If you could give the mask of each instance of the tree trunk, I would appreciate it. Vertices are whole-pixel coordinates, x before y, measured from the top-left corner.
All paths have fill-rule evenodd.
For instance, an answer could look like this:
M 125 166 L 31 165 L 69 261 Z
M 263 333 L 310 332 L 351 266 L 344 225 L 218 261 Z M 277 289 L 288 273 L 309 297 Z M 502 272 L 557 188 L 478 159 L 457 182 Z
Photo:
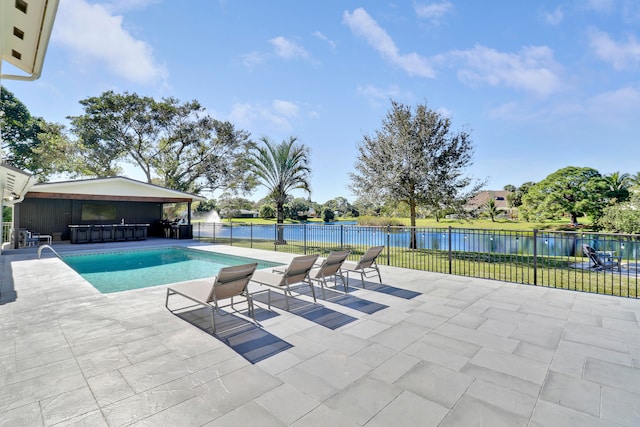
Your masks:
M 410 201 L 410 214 L 411 222 L 410 240 L 409 249 L 417 249 L 417 235 L 415 227 L 416 225 L 416 205 L 414 201 Z
M 282 225 L 284 222 L 284 204 L 279 202 L 276 204 L 277 212 L 277 226 L 276 224 L 277 231 L 277 235 L 276 239 L 275 244 L 286 244 L 286 241 L 284 239 L 284 226 Z
M 577 226 L 578 224 L 577 213 L 571 212 L 570 215 L 571 219 L 571 223 L 573 226 Z

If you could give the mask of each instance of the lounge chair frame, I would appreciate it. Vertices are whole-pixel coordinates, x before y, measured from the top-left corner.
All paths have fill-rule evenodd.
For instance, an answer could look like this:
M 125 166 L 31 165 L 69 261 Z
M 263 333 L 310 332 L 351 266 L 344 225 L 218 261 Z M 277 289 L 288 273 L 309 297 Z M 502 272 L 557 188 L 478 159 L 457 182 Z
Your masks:
M 582 247 L 584 254 L 589 258 L 592 263 L 593 264 L 589 267 L 599 271 L 617 268 L 618 272 L 621 272 L 621 260 L 619 256 L 616 261 L 614 261 L 613 256 L 609 256 L 606 260 L 602 259 L 601 255 L 593 248 L 587 244 L 583 244 Z
M 341 268 L 344 263 L 352 251 L 347 250 L 345 251 L 331 252 L 321 265 L 311 270 L 309 277 L 312 282 L 319 282 L 324 297 L 325 288 L 328 278 L 333 278 L 335 284 L 337 287 L 337 280 L 339 277 L 344 288 L 345 294 L 348 290 L 348 285 L 342 273 Z
M 257 267 L 257 263 L 251 263 L 238 266 L 234 266 L 222 268 L 212 282 L 195 281 L 180 283 L 168 286 L 166 295 L 165 306 L 170 312 L 174 313 L 168 306 L 169 296 L 177 294 L 194 302 L 210 309 L 213 332 L 216 333 L 215 315 L 215 311 L 219 311 L 219 300 L 230 298 L 231 302 L 230 306 L 233 308 L 233 296 L 242 296 L 246 298 L 248 306 L 248 310 L 255 324 L 259 325 L 255 318 L 253 299 L 248 290 L 248 285 Z
M 365 278 L 375 277 L 377 274 L 380 284 L 382 284 L 381 274 L 376 261 L 384 249 L 384 246 L 375 246 L 369 248 L 357 263 L 349 262 L 345 262 L 342 267 L 342 271 L 346 271 L 348 281 L 350 272 L 360 274 L 363 290 L 365 287 Z
M 294 258 L 286 269 L 282 272 L 276 269 L 271 272 L 259 271 L 250 281 L 268 287 L 268 308 L 271 309 L 271 290 L 275 289 L 283 291 L 285 298 L 286 310 L 289 311 L 289 304 L 288 297 L 293 296 L 291 290 L 291 285 L 298 284 L 308 284 L 311 289 L 314 302 L 317 302 L 313 285 L 309 279 L 309 273 L 317 259 L 318 255 L 307 255 Z

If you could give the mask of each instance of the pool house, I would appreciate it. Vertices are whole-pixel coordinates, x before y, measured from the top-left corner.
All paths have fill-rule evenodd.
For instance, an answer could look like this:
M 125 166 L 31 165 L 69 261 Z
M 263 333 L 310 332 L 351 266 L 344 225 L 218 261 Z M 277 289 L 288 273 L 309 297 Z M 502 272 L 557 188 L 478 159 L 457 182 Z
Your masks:
M 11 225 L 12 247 L 17 248 L 27 243 L 26 237 L 33 233 L 44 236 L 50 241 L 68 240 L 72 243 L 82 243 L 133 240 L 144 240 L 149 236 L 183 238 L 192 239 L 191 217 L 190 213 L 193 202 L 207 200 L 202 197 L 123 177 L 104 178 L 33 184 L 25 194 L 13 203 L 13 221 Z M 180 218 L 180 224 L 175 224 L 175 218 L 166 218 L 165 207 L 177 204 L 186 204 L 184 217 Z

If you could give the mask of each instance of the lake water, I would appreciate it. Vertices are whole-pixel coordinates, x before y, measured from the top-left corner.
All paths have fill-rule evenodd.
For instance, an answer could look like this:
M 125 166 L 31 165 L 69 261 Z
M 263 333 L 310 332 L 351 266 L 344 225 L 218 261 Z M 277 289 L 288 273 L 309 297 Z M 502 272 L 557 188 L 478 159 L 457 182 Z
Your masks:
M 444 228 L 416 228 L 416 241 L 418 249 L 446 250 L 506 254 L 534 255 L 534 237 L 532 231 L 517 231 Z M 354 224 L 341 223 L 324 225 L 313 224 L 283 225 L 285 241 L 311 245 L 318 243 L 327 243 L 338 246 L 349 245 L 375 246 L 380 245 L 408 249 L 411 236 L 410 228 L 406 227 L 378 227 L 358 226 Z M 627 238 L 608 235 L 539 231 L 536 238 L 537 253 L 542 256 L 573 256 L 582 254 L 582 244 L 586 243 L 598 250 L 614 251 L 626 258 L 635 258 L 638 254 L 638 243 Z M 199 237 L 207 237 L 262 240 L 276 240 L 276 225 L 235 225 L 231 227 L 210 223 L 194 223 L 194 236 Z

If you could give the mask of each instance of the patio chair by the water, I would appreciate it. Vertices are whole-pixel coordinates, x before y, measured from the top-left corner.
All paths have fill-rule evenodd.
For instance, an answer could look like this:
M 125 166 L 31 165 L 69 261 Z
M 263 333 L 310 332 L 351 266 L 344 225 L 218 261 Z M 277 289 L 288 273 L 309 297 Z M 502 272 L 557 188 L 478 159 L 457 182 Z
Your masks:
M 36 233 L 25 229 L 24 234 L 24 246 L 35 246 L 39 245 L 40 236 L 39 233 Z
M 345 251 L 331 252 L 327 258 L 322 263 L 319 267 L 313 268 L 310 272 L 309 277 L 312 282 L 318 282 L 320 285 L 324 296 L 324 288 L 327 284 L 327 279 L 332 277 L 337 287 L 337 280 L 339 277 L 346 293 L 347 291 L 347 283 L 341 271 L 342 266 L 349 255 L 351 251 L 347 250 Z
M 221 269 L 216 277 L 211 280 L 206 280 L 191 281 L 167 286 L 165 306 L 169 311 L 173 312 L 168 306 L 169 296 L 176 294 L 180 295 L 196 303 L 204 306 L 210 308 L 213 331 L 215 334 L 216 328 L 214 312 L 218 310 L 218 301 L 224 299 L 231 298 L 231 308 L 233 308 L 233 296 L 242 296 L 246 298 L 248 306 L 249 313 L 256 324 L 253 302 L 251 295 L 248 291 L 248 285 L 257 267 L 257 263 L 245 264 L 245 265 L 226 267 Z
M 384 249 L 384 246 L 375 246 L 368 249 L 366 252 L 357 263 L 348 261 L 342 265 L 342 271 L 346 271 L 347 275 L 347 280 L 348 282 L 350 272 L 356 273 L 360 274 L 363 288 L 365 288 L 365 278 L 373 277 L 374 273 L 378 276 L 380 283 L 382 284 L 381 274 L 376 261 L 378 257 Z
M 257 271 L 253 276 L 251 280 L 253 282 L 268 287 L 268 307 L 271 308 L 271 289 L 277 289 L 283 291 L 285 298 L 286 309 L 289 310 L 288 296 L 292 295 L 290 287 L 296 284 L 308 283 L 311 289 L 314 302 L 316 301 L 315 293 L 312 284 L 309 279 L 309 273 L 317 259 L 318 255 L 307 255 L 294 258 L 286 269 L 282 272 L 275 271 L 271 272 L 267 271 Z
M 602 253 L 600 253 L 590 246 L 584 243 L 582 246 L 584 254 L 589 258 L 592 263 L 591 268 L 598 270 L 604 270 L 617 268 L 620 273 L 621 270 L 621 260 L 619 259 L 615 262 L 611 253 L 608 256 L 604 257 Z

